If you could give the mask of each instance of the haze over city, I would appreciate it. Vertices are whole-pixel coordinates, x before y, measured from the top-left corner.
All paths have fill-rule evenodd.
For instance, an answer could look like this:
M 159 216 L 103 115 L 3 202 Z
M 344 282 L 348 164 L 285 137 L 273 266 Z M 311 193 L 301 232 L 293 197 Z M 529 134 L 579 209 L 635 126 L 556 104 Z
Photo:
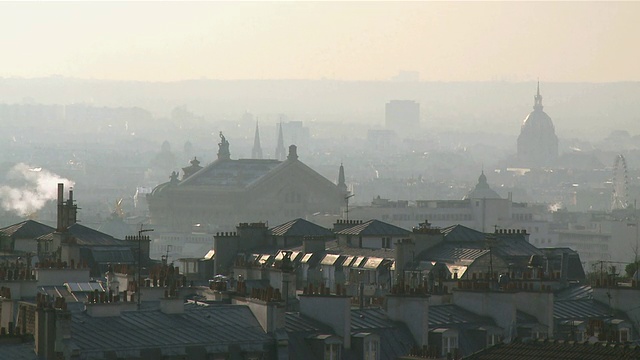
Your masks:
M 56 75 L 68 77 L 107 80 L 170 81 L 205 78 L 212 79 L 295 79 L 388 80 L 400 70 L 418 71 L 423 81 L 532 81 L 539 77 L 549 82 L 607 82 L 640 80 L 639 48 L 629 45 L 636 41 L 640 30 L 637 20 L 640 4 L 636 2 L 68 2 L 3 2 L 0 6 L 0 30 L 4 35 L 2 42 L 3 56 L 0 76 L 29 78 Z
M 187 359 L 316 360 L 511 359 L 521 355 L 541 359 L 640 359 L 640 109 L 640 2 L 417 2 L 230 2 L 132 2 L 0 2 L 0 351 L 0 359 Z

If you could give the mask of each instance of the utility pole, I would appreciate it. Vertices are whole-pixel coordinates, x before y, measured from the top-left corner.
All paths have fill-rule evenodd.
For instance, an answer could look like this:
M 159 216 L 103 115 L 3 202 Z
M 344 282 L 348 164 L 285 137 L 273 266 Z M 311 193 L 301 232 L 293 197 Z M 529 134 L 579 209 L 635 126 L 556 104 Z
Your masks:
M 145 231 L 146 232 L 154 231 L 154 229 L 143 229 L 143 224 L 140 225 L 140 229 L 138 232 L 138 258 L 137 275 L 138 279 L 137 284 L 138 284 L 137 291 L 137 309 L 140 310 L 141 306 L 141 290 L 142 286 L 141 281 L 141 247 L 142 235 Z
M 638 259 L 638 255 L 639 247 L 638 249 L 639 241 L 639 227 L 640 227 L 637 210 L 636 205 L 636 200 L 634 200 L 634 209 L 636 222 L 635 226 L 636 228 L 636 243 L 634 251 L 634 265 L 635 271 L 633 275 L 632 273 L 632 280 L 638 281 L 637 274 L 639 274 Z

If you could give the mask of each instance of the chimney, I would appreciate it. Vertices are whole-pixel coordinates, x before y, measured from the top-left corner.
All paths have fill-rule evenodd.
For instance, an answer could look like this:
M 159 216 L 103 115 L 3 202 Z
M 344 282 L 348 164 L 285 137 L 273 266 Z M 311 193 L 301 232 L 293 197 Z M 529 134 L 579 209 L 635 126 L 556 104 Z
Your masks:
M 351 297 L 335 295 L 300 295 L 299 299 L 300 313 L 331 327 L 335 333 L 343 338 L 344 349 L 351 349 Z
M 287 159 L 292 161 L 298 159 L 297 150 L 297 149 L 296 145 L 290 145 L 289 148 L 289 153 L 287 157 Z
M 63 200 L 64 184 L 62 183 L 58 183 L 58 189 L 57 210 L 57 231 L 60 232 L 64 231 L 63 215 L 64 207 L 64 198 Z
M 400 239 L 395 245 L 395 259 L 396 273 L 400 276 L 404 274 L 404 270 L 407 265 L 408 264 L 413 261 L 413 259 L 415 256 L 415 243 L 410 239 Z
M 70 188 L 69 193 L 69 197 L 67 201 L 67 207 L 66 214 L 67 216 L 65 228 L 76 223 L 77 219 L 77 207 L 74 203 L 73 196 L 73 190 L 74 189 Z
M 43 300 L 43 303 L 38 304 L 36 312 L 35 327 L 35 352 L 39 359 L 54 359 L 56 325 L 55 318 L 55 310 L 51 308 L 49 303 L 44 303 L 47 300 Z
M 413 294 L 391 295 L 387 295 L 386 310 L 388 315 L 391 320 L 402 322 L 407 326 L 414 338 L 418 347 L 423 347 L 428 345 L 428 331 L 429 297 L 426 295 Z
M 65 353 L 66 342 L 67 344 L 71 338 L 71 329 L 72 317 L 71 312 L 67 309 L 67 305 L 64 299 L 61 297 L 56 299 L 56 303 L 54 311 L 55 323 L 55 332 L 54 353 Z
M 285 327 L 285 307 L 283 301 L 275 300 L 277 301 L 254 298 L 234 297 L 232 300 L 232 304 L 239 305 L 244 305 L 248 307 L 256 318 L 261 326 L 264 332 L 270 334 L 282 329 Z

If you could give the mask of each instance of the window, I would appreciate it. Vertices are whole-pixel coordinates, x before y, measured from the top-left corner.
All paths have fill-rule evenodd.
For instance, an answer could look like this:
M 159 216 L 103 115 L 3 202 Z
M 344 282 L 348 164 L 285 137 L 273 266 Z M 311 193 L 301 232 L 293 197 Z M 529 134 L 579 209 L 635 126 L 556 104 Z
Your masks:
M 366 343 L 364 351 L 364 360 L 379 360 L 379 343 L 377 340 L 373 340 Z
M 493 346 L 499 343 L 500 341 L 500 335 L 498 334 L 491 334 L 487 336 L 487 345 L 488 347 Z
M 442 347 L 443 351 L 442 356 L 446 356 L 449 353 L 453 353 L 458 347 L 458 340 L 457 336 L 450 336 L 446 337 L 442 337 Z
M 391 248 L 391 238 L 389 237 L 383 237 L 382 240 L 382 248 L 387 248 L 387 249 Z
M 625 342 L 629 341 L 629 330 L 625 328 L 626 329 L 620 329 L 619 334 L 620 334 L 619 341 L 621 342 Z
M 327 360 L 337 360 L 341 357 L 339 357 L 340 353 L 340 349 L 339 344 L 325 344 L 324 359 Z

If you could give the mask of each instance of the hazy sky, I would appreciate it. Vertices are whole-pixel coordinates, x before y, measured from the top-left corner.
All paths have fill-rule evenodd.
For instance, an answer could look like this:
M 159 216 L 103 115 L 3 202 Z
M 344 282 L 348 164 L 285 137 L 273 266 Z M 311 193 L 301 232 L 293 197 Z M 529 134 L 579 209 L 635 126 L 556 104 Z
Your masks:
M 201 78 L 220 79 L 300 79 L 387 80 L 401 70 L 419 71 L 422 80 L 456 81 L 479 80 L 531 80 L 539 77 L 545 81 L 640 81 L 640 2 L 615 3 L 607 2 L 337 2 L 194 2 L 144 2 L 122 3 L 76 2 L 64 3 L 42 2 L 0 3 L 0 77 L 35 77 L 57 75 L 86 78 L 129 80 L 175 80 Z

